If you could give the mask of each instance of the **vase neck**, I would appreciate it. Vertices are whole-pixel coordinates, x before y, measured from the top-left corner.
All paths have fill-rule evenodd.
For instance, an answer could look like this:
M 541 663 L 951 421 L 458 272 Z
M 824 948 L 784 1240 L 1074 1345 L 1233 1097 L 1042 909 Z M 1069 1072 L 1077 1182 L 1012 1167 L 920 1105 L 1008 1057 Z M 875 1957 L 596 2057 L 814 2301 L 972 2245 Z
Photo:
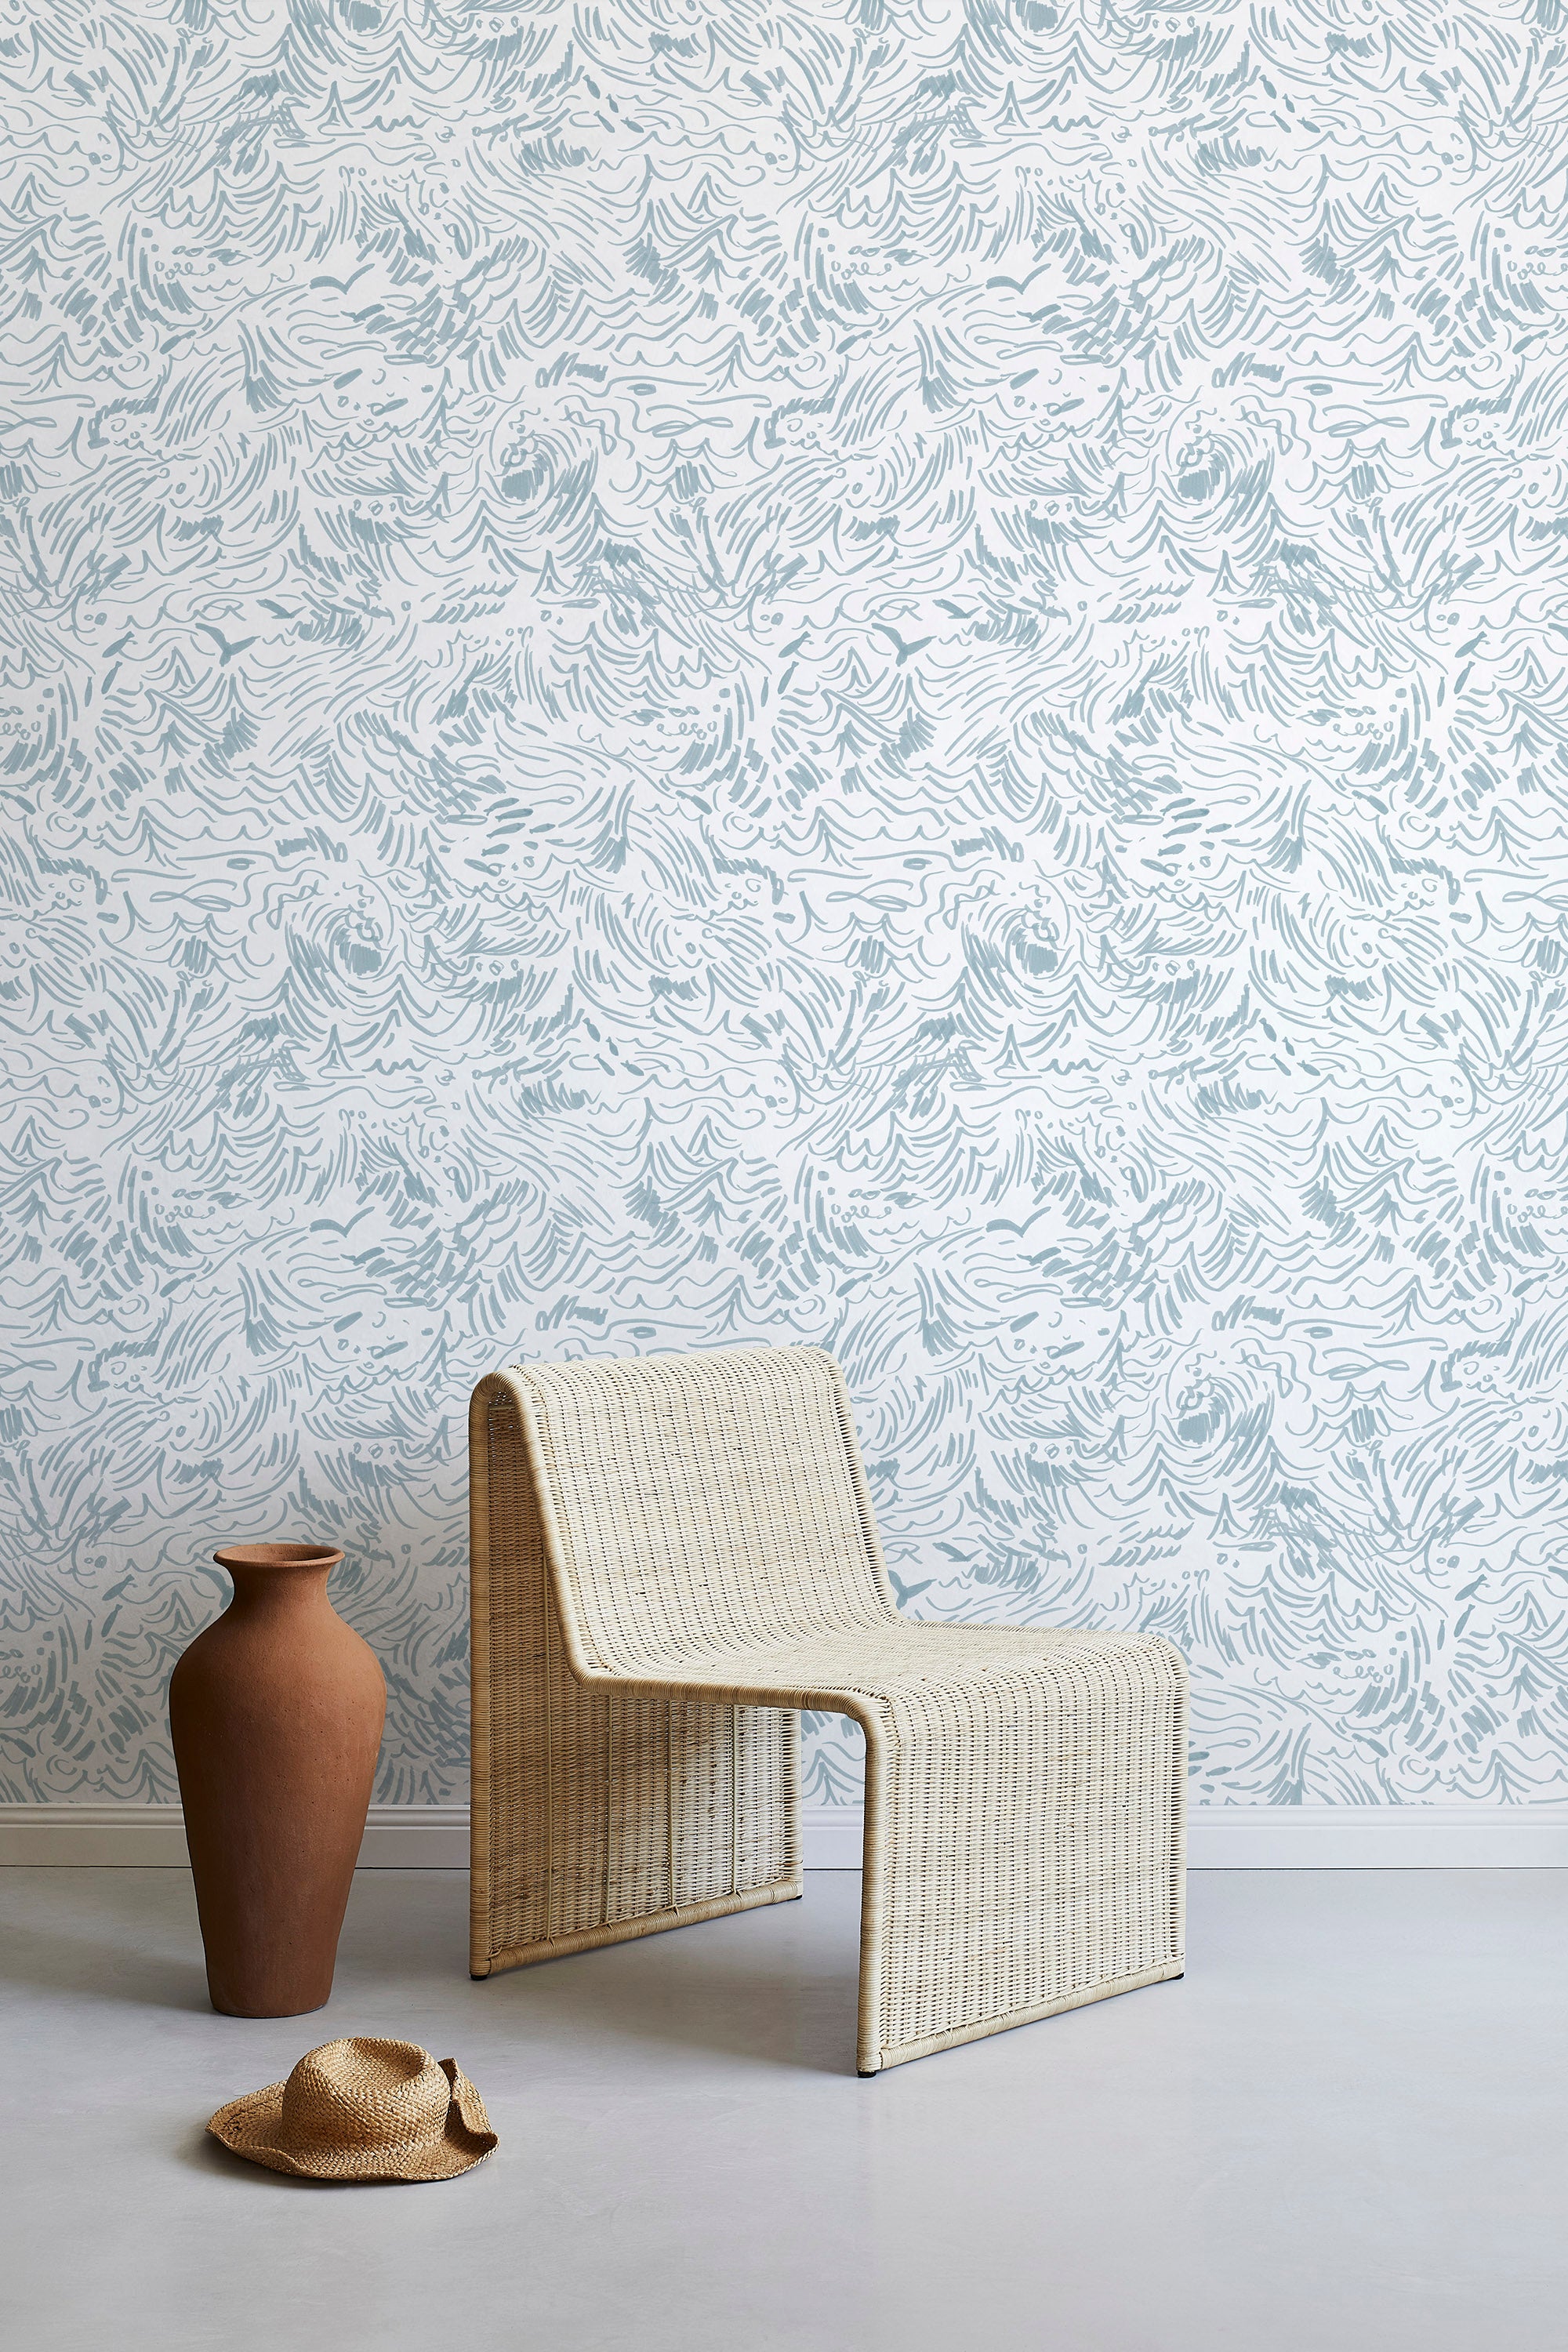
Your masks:
M 230 1609 L 247 1614 L 330 1606 L 326 1585 L 331 1570 L 342 1561 L 343 1553 L 327 1546 L 231 1546 L 214 1554 L 215 1560 L 229 1573 L 235 1588 Z
M 230 1570 L 235 1591 L 229 1608 L 247 1612 L 330 1605 L 327 1591 L 327 1570 Z

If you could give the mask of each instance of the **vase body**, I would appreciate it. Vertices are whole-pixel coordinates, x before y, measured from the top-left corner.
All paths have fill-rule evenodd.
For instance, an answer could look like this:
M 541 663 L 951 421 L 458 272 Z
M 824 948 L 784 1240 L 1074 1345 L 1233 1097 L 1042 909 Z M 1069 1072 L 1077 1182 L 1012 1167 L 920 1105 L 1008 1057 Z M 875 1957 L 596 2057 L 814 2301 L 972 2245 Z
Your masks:
M 258 2017 L 294 2015 L 320 2009 L 331 1994 L 338 1941 L 367 1813 L 384 1716 L 386 1686 L 374 1654 L 335 1612 L 327 1597 L 327 1578 L 344 1555 L 326 1546 L 258 1545 L 229 1548 L 213 1555 L 235 1580 L 230 1606 L 184 1653 L 170 1681 L 170 1719 L 213 2008 L 226 2014 Z

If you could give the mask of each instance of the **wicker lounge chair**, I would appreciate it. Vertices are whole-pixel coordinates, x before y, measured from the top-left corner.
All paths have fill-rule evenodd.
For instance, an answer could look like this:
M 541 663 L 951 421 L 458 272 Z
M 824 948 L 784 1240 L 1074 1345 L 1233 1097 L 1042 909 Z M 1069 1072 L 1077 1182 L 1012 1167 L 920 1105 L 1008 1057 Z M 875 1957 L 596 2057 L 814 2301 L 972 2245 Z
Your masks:
M 472 1972 L 477 1976 L 800 1895 L 799 1708 L 841 1711 L 865 1728 L 867 1771 L 858 2067 L 863 2074 L 1183 1972 L 1185 1670 L 1178 1653 L 1158 1637 L 940 1624 L 900 1618 L 881 1559 L 842 1373 L 824 1352 L 793 1348 L 516 1367 L 480 1382 L 472 1407 L 473 1648 Z

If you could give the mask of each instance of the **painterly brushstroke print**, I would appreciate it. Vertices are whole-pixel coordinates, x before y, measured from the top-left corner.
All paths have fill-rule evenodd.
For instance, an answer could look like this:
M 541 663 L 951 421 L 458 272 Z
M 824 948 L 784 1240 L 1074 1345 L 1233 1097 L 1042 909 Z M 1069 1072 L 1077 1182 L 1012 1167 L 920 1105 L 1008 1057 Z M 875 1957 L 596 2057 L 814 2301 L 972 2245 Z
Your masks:
M 1556 1792 L 1565 1752 L 1568 1267 L 1568 29 L 1557 0 L 1152 9 L 1036 0 L 457 7 L 384 0 L 6 6 L 0 196 L 0 721 L 5 1321 L 0 1782 L 8 1796 L 173 1795 L 162 1701 L 170 1659 L 218 1600 L 216 1541 L 310 1531 L 347 1548 L 342 1603 L 388 1667 L 385 1799 L 460 1794 L 466 1748 L 463 1406 L 471 1380 L 506 1357 L 811 1338 L 844 1358 L 900 1589 L 918 1613 L 1157 1626 L 1194 1660 L 1197 1794 L 1235 1802 Z M 813 1748 L 816 1796 L 851 1793 L 856 1759 L 832 1725 Z

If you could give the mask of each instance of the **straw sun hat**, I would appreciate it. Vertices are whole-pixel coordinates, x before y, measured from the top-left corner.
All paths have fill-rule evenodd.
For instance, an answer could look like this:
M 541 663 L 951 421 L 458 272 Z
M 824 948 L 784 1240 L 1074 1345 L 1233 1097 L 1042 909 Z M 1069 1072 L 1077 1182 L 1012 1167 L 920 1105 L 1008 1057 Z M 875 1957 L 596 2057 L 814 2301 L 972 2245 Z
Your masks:
M 419 2045 L 398 2041 L 356 2037 L 328 2042 L 300 2058 L 287 2079 L 225 2105 L 211 2119 L 206 2129 L 232 2152 L 278 2171 L 331 2181 L 426 2181 L 450 2178 L 479 2163 L 497 2145 L 482 2099 L 452 2060 L 437 2061 Z

